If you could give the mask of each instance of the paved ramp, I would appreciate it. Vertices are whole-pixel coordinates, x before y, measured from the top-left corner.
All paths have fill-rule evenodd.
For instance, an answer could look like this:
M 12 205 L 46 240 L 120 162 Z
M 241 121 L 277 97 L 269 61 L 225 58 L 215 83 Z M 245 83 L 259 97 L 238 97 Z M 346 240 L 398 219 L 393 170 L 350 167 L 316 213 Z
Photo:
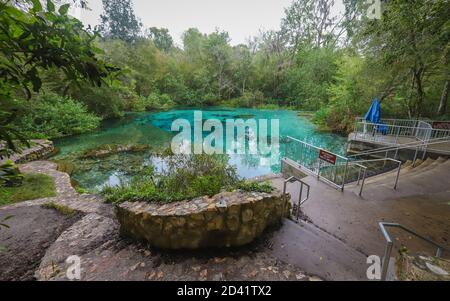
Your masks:
M 367 268 L 365 255 L 353 249 L 338 239 L 314 226 L 300 221 L 298 224 L 290 220 L 285 220 L 283 227 L 276 234 L 272 239 L 273 245 L 273 255 L 283 261 L 299 267 L 307 273 L 316 275 L 325 280 L 367 280 L 366 273 Z

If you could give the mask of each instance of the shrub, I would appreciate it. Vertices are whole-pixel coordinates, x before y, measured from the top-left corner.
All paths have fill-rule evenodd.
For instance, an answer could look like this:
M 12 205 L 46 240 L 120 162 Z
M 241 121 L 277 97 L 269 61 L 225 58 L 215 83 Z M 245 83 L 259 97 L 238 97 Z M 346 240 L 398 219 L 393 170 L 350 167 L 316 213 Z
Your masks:
M 20 172 L 17 166 L 11 161 L 6 161 L 5 163 L 0 165 L 0 187 L 4 186 L 5 187 L 17 187 L 22 185 L 23 180 L 23 176 Z
M 269 182 L 260 183 L 252 181 L 240 181 L 236 186 L 237 189 L 248 192 L 261 192 L 270 193 L 273 189 Z
M 167 202 L 177 201 L 194 198 L 199 196 L 208 195 L 212 196 L 220 192 L 224 188 L 234 187 L 239 181 L 234 167 L 228 165 L 226 156 L 192 155 L 174 155 L 167 152 L 163 155 L 165 162 L 165 169 L 156 173 L 155 168 L 151 166 L 144 169 L 129 182 L 117 187 L 107 187 L 102 191 L 107 201 L 117 203 L 128 201 L 144 201 Z
M 22 118 L 21 117 L 18 125 L 29 138 L 57 138 L 71 135 L 84 133 L 93 130 L 99 126 L 101 118 L 87 112 L 86 107 L 72 99 L 58 96 L 53 94 L 40 96 L 35 102 L 32 102 Z
M 174 155 L 166 152 L 162 155 L 165 159 L 165 164 L 166 168 L 162 171 L 156 173 L 155 168 L 151 166 L 145 168 L 129 182 L 117 187 L 106 187 L 101 191 L 107 201 L 113 203 L 119 203 L 127 201 L 136 201 L 159 202 L 164 203 L 191 199 L 201 196 L 212 196 L 217 194 L 224 190 L 230 191 L 237 189 L 245 191 L 265 192 L 269 193 L 273 190 L 269 183 L 259 183 L 239 180 L 236 172 L 235 167 L 228 165 L 228 156 L 218 155 Z

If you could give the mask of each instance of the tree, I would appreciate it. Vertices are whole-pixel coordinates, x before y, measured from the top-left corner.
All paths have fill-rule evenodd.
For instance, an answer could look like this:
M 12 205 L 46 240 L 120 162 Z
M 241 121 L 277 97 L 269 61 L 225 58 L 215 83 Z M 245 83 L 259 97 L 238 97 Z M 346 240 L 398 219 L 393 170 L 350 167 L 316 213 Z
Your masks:
M 321 47 L 337 39 L 334 35 L 338 28 L 336 21 L 337 17 L 331 15 L 331 10 L 334 4 L 334 0 L 295 0 L 289 8 L 285 9 L 285 16 L 282 20 L 281 28 L 281 32 L 287 36 L 289 46 L 295 52 L 300 45 L 313 45 L 316 47 Z M 339 34 L 339 36 L 342 32 L 342 29 Z
M 147 35 L 153 42 L 157 48 L 165 52 L 167 52 L 173 48 L 173 40 L 170 34 L 169 33 L 168 29 L 164 28 L 163 28 L 152 27 L 147 30 Z
M 231 48 L 229 44 L 230 39 L 228 33 L 224 31 L 221 32 L 217 30 L 209 35 L 204 45 L 207 57 L 206 61 L 213 77 L 217 80 L 217 93 L 218 99 L 221 99 L 223 95 L 222 92 L 226 93 L 228 97 L 229 97 L 233 89 L 232 83 L 230 80 L 229 73 L 231 65 Z
M 142 24 L 137 18 L 134 13 L 131 0 L 102 0 L 104 12 L 100 17 L 101 18 L 100 31 L 104 37 L 115 39 L 119 39 L 129 43 L 136 41 L 140 35 Z
M 444 86 L 440 100 L 439 108 L 438 111 L 438 115 L 444 115 L 446 111 L 448 98 L 450 87 L 450 80 L 447 80 L 444 85 Z
M 96 35 L 88 32 L 80 21 L 68 15 L 69 4 L 61 5 L 57 12 L 54 2 L 48 0 L 45 10 L 39 1 L 35 0 L 28 1 L 24 0 L 21 8 L 16 7 L 12 2 L 0 2 L 0 140 L 6 141 L 7 145 L 6 149 L 7 155 L 12 151 L 18 151 L 13 139 L 18 139 L 26 142 L 20 131 L 14 128 L 11 124 L 17 115 L 16 97 L 21 91 L 27 99 L 31 98 L 32 92 L 40 92 L 42 85 L 41 72 L 53 68 L 61 69 L 66 81 L 75 81 L 86 80 L 92 84 L 100 86 L 103 79 L 116 69 L 98 59 L 97 54 L 101 51 L 92 45 Z
M 443 82 L 447 81 L 448 67 L 448 55 L 450 28 L 448 18 L 450 8 L 447 0 L 429 0 L 425 1 L 419 0 L 406 1 L 402 0 L 392 0 L 387 2 L 385 10 L 381 19 L 368 21 L 361 33 L 362 38 L 366 40 L 364 51 L 372 60 L 378 60 L 391 73 L 397 75 L 397 85 L 388 87 L 384 94 L 389 94 L 405 85 L 406 81 L 409 85 L 409 94 L 405 95 L 409 116 L 420 116 L 424 111 L 427 88 L 433 82 L 432 78 L 438 79 L 437 75 L 444 72 Z

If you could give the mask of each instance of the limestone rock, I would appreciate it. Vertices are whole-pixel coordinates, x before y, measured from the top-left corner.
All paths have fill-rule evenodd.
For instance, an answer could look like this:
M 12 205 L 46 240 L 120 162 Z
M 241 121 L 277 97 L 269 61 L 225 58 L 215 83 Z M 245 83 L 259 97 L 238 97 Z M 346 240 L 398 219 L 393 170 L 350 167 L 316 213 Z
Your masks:
M 126 202 L 116 206 L 116 213 L 120 226 L 120 234 L 139 240 L 145 240 L 155 247 L 171 249 L 194 249 L 208 247 L 220 247 L 241 246 L 249 243 L 262 234 L 267 227 L 279 223 L 283 217 L 288 216 L 290 208 L 289 198 L 276 189 L 271 193 L 242 192 L 238 190 L 233 192 L 224 192 L 210 198 L 205 197 L 192 200 L 160 205 L 152 203 L 136 202 Z

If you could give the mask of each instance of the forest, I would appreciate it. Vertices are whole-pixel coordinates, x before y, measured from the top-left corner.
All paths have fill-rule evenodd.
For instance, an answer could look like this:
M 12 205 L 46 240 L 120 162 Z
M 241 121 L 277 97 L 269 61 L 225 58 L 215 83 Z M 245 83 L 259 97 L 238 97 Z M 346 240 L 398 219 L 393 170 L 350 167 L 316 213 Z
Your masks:
M 448 0 L 396 0 L 382 1 L 381 18 L 369 18 L 367 1 L 343 0 L 345 10 L 339 17 L 332 14 L 333 0 L 294 0 L 280 21 L 280 30 L 262 30 L 245 44 L 231 46 L 228 32 L 219 29 L 211 33 L 203 33 L 195 28 L 189 28 L 182 34 L 182 45 L 176 45 L 169 31 L 164 28 L 144 28 L 134 11 L 132 0 L 104 0 L 100 27 L 89 28 L 68 13 L 71 4 L 89 8 L 89 1 L 73 0 L 67 4 L 52 0 L 0 0 L 0 140 L 6 141 L 10 150 L 15 148 L 13 141 L 34 138 L 56 138 L 86 132 L 97 128 L 102 120 L 119 118 L 129 111 L 164 110 L 176 107 L 201 107 L 208 106 L 280 108 L 314 112 L 313 121 L 326 129 L 339 133 L 350 132 L 355 117 L 364 114 L 374 97 L 380 97 L 384 116 L 407 118 L 449 119 L 448 102 L 450 74 L 449 62 L 450 36 L 450 4 Z

